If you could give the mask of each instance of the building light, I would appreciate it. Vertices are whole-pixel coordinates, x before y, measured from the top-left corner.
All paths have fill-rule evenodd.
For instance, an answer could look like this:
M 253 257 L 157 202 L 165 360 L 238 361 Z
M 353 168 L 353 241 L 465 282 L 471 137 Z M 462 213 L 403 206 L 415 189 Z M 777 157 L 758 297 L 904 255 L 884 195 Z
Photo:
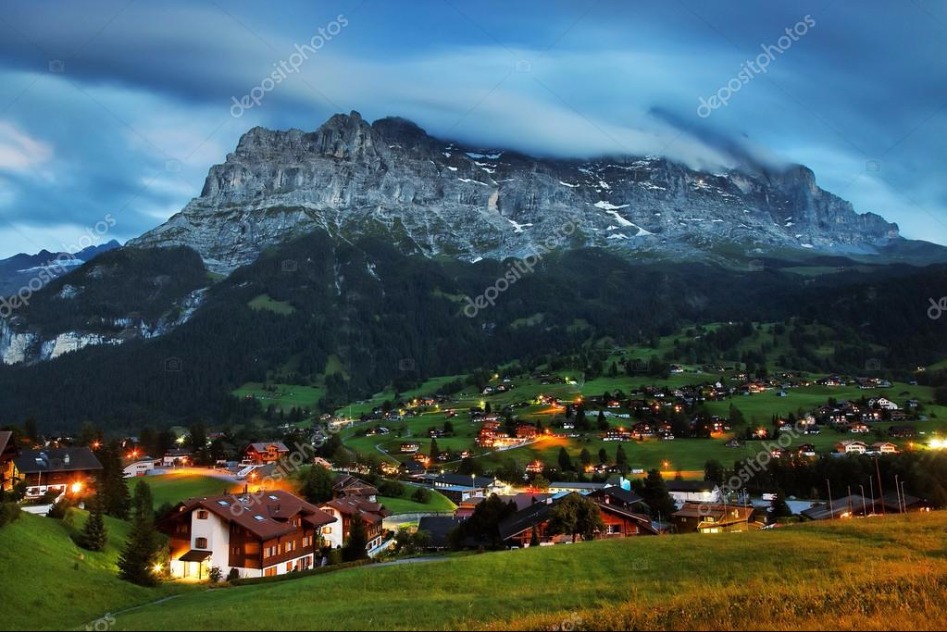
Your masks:
M 73 494 L 78 494 L 82 491 L 83 487 L 83 483 L 77 481 L 72 484 L 70 489 Z

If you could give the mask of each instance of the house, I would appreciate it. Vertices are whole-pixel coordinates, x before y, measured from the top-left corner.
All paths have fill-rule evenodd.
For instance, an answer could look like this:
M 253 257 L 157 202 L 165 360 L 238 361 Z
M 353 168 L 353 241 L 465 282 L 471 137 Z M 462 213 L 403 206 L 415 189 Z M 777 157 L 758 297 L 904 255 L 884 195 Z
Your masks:
M 866 433 L 870 432 L 870 427 L 866 424 L 862 422 L 858 422 L 848 425 L 848 431 L 852 433 Z
M 548 490 L 550 494 L 567 493 L 576 493 L 584 495 L 597 490 L 600 490 L 606 487 L 606 483 L 582 482 L 553 482 L 549 484 Z
M 417 443 L 402 443 L 400 447 L 400 452 L 403 454 L 411 454 L 415 453 L 419 451 L 421 446 Z
M 571 534 L 552 534 L 548 532 L 550 515 L 554 505 L 571 495 L 567 494 L 563 496 L 548 498 L 544 501 L 536 502 L 518 511 L 500 522 L 499 527 L 500 536 L 508 546 L 528 547 L 531 540 L 534 528 L 541 545 L 559 544 L 573 541 Z M 605 527 L 604 531 L 596 534 L 594 539 L 602 539 L 620 537 L 632 537 L 640 535 L 657 535 L 657 530 L 652 526 L 649 516 L 635 513 L 622 507 L 599 502 L 595 502 Z
M 162 458 L 162 467 L 186 466 L 191 462 L 192 454 L 191 450 L 178 448 L 168 450 Z
M 846 518 L 856 515 L 868 515 L 875 512 L 875 500 L 856 494 L 834 500 L 831 504 L 821 503 L 803 511 L 799 514 L 808 520 L 821 520 L 841 518 Z
M 697 481 L 671 480 L 666 482 L 666 488 L 680 510 L 686 502 L 703 503 L 716 503 L 721 502 L 722 498 L 720 489 L 715 483 L 707 481 Z
M 446 549 L 450 547 L 449 535 L 456 527 L 462 523 L 464 519 L 454 516 L 422 516 L 419 521 L 418 527 L 418 531 L 423 531 L 427 533 L 429 537 L 428 544 L 426 548 L 433 551 L 438 551 Z
M 359 497 L 364 498 L 371 502 L 376 502 L 378 491 L 375 487 L 362 480 L 350 475 L 343 474 L 336 479 L 333 485 L 332 490 L 334 498 L 355 497 Z
M 14 440 L 12 431 L 0 431 L 0 492 L 12 488 L 14 475 L 14 460 L 19 452 Z
M 588 497 L 599 503 L 630 510 L 635 508 L 640 513 L 645 500 L 635 493 L 618 486 L 609 486 L 602 489 L 595 490 L 589 493 Z
M 911 425 L 899 425 L 895 426 L 891 426 L 888 431 L 889 435 L 894 438 L 915 438 L 917 435 L 917 431 L 915 427 Z
M 871 444 L 871 452 L 881 454 L 897 454 L 898 450 L 897 446 L 890 442 L 881 441 Z
M 273 463 L 288 455 L 290 451 L 283 442 L 258 442 L 250 443 L 244 451 L 244 461 L 259 465 Z
M 719 533 L 739 531 L 748 531 L 754 508 L 732 505 L 688 501 L 677 511 L 672 514 L 672 521 L 678 533 Z
M 492 493 L 501 494 L 509 492 L 509 486 L 500 482 L 494 478 L 478 476 L 474 477 L 457 474 L 425 474 L 421 479 L 422 484 L 432 488 L 443 494 L 457 504 L 472 497 L 481 496 L 488 496 Z
M 92 482 L 102 466 L 91 449 L 87 447 L 72 447 L 68 448 L 48 448 L 41 450 L 24 450 L 13 461 L 13 479 L 27 483 L 26 498 L 37 498 L 49 491 L 62 493 L 68 490 L 77 493 Z
M 170 569 L 172 577 L 202 579 L 212 567 L 219 567 L 226 577 L 234 568 L 241 577 L 259 577 L 280 575 L 297 570 L 305 570 L 313 566 L 321 545 L 320 530 L 337 520 L 317 507 L 285 491 L 273 490 L 257 495 L 227 495 L 193 498 L 180 502 L 173 512 L 158 524 L 158 528 L 170 538 Z
M 137 477 L 146 475 L 160 465 L 161 460 L 148 457 L 143 458 L 128 464 L 123 467 L 123 474 L 125 478 Z
M 366 550 L 369 554 L 382 543 L 384 538 L 383 520 L 392 513 L 382 505 L 358 496 L 342 497 L 320 504 L 319 509 L 336 519 L 332 524 L 323 526 L 320 533 L 326 545 L 335 548 L 341 548 L 348 541 L 351 531 L 352 522 L 356 516 L 361 517 L 365 528 L 367 541 Z
M 864 442 L 855 440 L 846 440 L 836 444 L 836 451 L 845 454 L 864 454 L 867 450 L 867 446 Z
M 898 410 L 899 406 L 895 403 L 884 397 L 875 399 L 871 399 L 868 403 L 870 407 L 875 407 L 890 411 Z
M 536 437 L 538 433 L 536 426 L 531 424 L 517 424 L 515 431 L 515 436 L 519 439 L 532 439 Z

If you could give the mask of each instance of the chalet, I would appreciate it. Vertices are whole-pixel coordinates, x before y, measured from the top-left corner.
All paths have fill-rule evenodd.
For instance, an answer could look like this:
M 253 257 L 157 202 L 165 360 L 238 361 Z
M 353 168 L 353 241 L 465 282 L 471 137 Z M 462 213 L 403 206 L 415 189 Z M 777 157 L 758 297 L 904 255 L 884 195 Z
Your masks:
M 191 461 L 192 457 L 192 450 L 177 448 L 168 450 L 162 458 L 161 467 L 187 466 Z
M 672 514 L 672 521 L 678 533 L 719 533 L 739 531 L 748 531 L 750 527 L 750 520 L 754 511 L 753 507 L 695 502 L 685 502 L 681 508 Z
M 715 483 L 708 481 L 697 481 L 671 480 L 666 482 L 666 486 L 677 507 L 680 508 L 686 503 L 690 502 L 695 503 L 716 503 L 722 500 L 721 492 L 719 488 Z
M 876 500 L 880 510 L 889 513 L 894 513 L 924 511 L 930 511 L 930 505 L 926 500 L 907 494 L 899 494 L 896 492 L 888 492 Z
M 849 440 L 836 443 L 836 451 L 843 454 L 864 454 L 867 450 L 867 446 L 863 441 Z
M 603 441 L 630 441 L 632 437 L 631 432 L 623 428 L 609 428 L 603 437 Z
M 588 497 L 601 504 L 608 505 L 628 510 L 637 510 L 640 514 L 644 504 L 644 500 L 639 495 L 635 493 L 617 486 L 609 486 L 602 489 L 595 490 L 589 493 Z
M 13 479 L 27 482 L 26 498 L 37 498 L 49 491 L 62 493 L 68 490 L 77 493 L 94 480 L 95 476 L 103 467 L 89 447 L 73 447 L 71 448 L 48 448 L 41 450 L 23 450 L 13 461 Z
M 340 549 L 347 542 L 350 535 L 352 522 L 356 516 L 360 517 L 364 525 L 366 533 L 366 551 L 370 553 L 383 543 L 384 535 L 383 520 L 392 513 L 382 505 L 357 496 L 351 496 L 322 503 L 319 507 L 322 511 L 336 519 L 333 523 L 322 527 L 320 533 L 327 546 Z
M 457 505 L 457 507 L 454 512 L 454 517 L 460 519 L 465 519 L 471 517 L 479 504 L 485 500 L 485 497 L 481 496 L 468 497 L 468 498 Z
M 341 474 L 335 481 L 332 488 L 333 498 L 358 497 L 363 498 L 371 502 L 375 502 L 378 492 L 377 488 L 362 480 L 347 474 Z
M 404 454 L 411 454 L 415 453 L 419 451 L 421 446 L 417 443 L 402 443 L 400 447 L 400 452 Z
M 425 468 L 417 462 L 412 461 L 408 461 L 401 464 L 398 469 L 405 475 L 414 478 L 422 477 L 425 473 Z
M 5 491 L 12 486 L 14 475 L 14 460 L 19 452 L 14 440 L 12 431 L 0 431 L 0 492 Z
M 529 424 L 520 424 L 516 426 L 515 433 L 516 438 L 521 439 L 533 439 L 538 435 L 538 431 L 535 425 Z
M 510 546 L 527 547 L 531 541 L 534 527 L 541 545 L 559 544 L 572 541 L 571 534 L 552 534 L 548 532 L 550 515 L 554 505 L 569 495 L 556 498 L 548 498 L 544 501 L 536 502 L 506 518 L 499 525 L 500 536 L 505 543 Z M 656 535 L 657 531 L 652 525 L 649 516 L 635 513 L 625 508 L 596 501 L 600 514 L 606 530 L 595 535 L 595 539 L 601 539 L 621 537 L 632 537 L 642 535 Z
M 160 465 L 161 460 L 148 457 L 144 457 L 143 459 L 137 460 L 128 464 L 123 467 L 123 474 L 125 478 L 137 477 L 146 475 Z
M 891 411 L 900 409 L 897 404 L 884 397 L 875 399 L 871 399 L 868 403 L 870 407 Z
M 194 498 L 183 501 L 157 527 L 170 537 L 171 560 L 170 567 L 172 577 L 203 579 L 211 567 L 218 567 L 227 576 L 234 568 L 241 577 L 275 576 L 312 567 L 321 544 L 320 530 L 335 521 L 334 517 L 288 492 L 273 490 L 258 496 L 228 494 L 219 496 Z
M 289 454 L 290 450 L 281 442 L 257 442 L 249 444 L 244 451 L 244 460 L 247 462 L 260 465 L 276 462 L 285 456 Z
M 881 442 L 876 442 L 871 445 L 871 452 L 879 454 L 898 454 L 898 449 L 896 445 L 890 442 L 880 441 Z
M 915 427 L 911 425 L 901 425 L 897 426 L 891 426 L 888 431 L 889 435 L 894 438 L 915 438 L 917 435 L 917 431 Z
M 875 512 L 875 500 L 856 494 L 834 500 L 831 504 L 823 503 L 811 507 L 801 512 L 801 516 L 809 520 L 820 520 L 846 518 L 856 515 L 869 515 Z
M 423 484 L 445 495 L 457 504 L 472 497 L 481 496 L 488 496 L 492 493 L 500 494 L 505 493 L 509 490 L 509 486 L 504 484 L 493 478 L 477 476 L 473 477 L 459 474 L 427 474 L 421 477 Z
M 852 433 L 862 434 L 870 432 L 870 428 L 867 424 L 860 422 L 849 424 L 848 431 Z

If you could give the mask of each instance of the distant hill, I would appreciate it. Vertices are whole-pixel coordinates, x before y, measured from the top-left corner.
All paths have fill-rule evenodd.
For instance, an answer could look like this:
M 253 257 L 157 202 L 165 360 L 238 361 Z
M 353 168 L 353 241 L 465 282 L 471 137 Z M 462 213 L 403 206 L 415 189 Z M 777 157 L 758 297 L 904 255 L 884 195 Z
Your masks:
M 34 292 L 39 281 L 45 283 L 73 270 L 101 254 L 122 247 L 118 241 L 112 240 L 106 243 L 88 247 L 73 253 L 42 250 L 34 255 L 21 253 L 0 261 L 0 296 L 7 296 L 17 293 L 22 287 L 30 287 Z M 29 284 L 33 281 L 34 287 Z

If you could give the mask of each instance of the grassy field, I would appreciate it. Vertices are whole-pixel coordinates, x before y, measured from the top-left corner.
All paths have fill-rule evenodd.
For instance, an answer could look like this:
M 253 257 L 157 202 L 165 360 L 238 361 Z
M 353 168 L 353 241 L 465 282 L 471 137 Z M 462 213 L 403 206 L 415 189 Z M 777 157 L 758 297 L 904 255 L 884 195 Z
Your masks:
M 313 409 L 318 401 L 324 396 L 324 390 L 318 387 L 283 384 L 275 384 L 276 390 L 274 391 L 264 389 L 264 384 L 257 382 L 250 382 L 233 391 L 233 396 L 240 398 L 251 396 L 256 397 L 265 410 L 271 403 L 288 413 L 292 407 Z
M 101 552 L 89 552 L 77 547 L 69 537 L 70 531 L 81 529 L 87 514 L 78 510 L 72 510 L 66 522 L 24 514 L 15 522 L 0 529 L 0 588 L 3 596 L 3 629 L 68 629 L 84 626 L 105 615 L 136 605 L 145 603 L 186 590 L 184 585 L 166 584 L 154 589 L 142 588 L 118 579 L 116 562 L 129 530 L 128 523 L 105 517 L 108 536 L 107 549 Z
M 564 623 L 582 629 L 942 629 L 945 619 L 942 606 L 947 595 L 947 513 L 936 512 L 897 519 L 840 521 L 721 536 L 692 535 L 618 540 L 454 557 L 447 561 L 376 568 L 368 567 L 273 584 L 188 593 L 168 602 L 117 615 L 115 629 L 228 629 L 267 628 L 276 620 L 283 629 L 561 629 Z
M 294 313 L 295 309 L 290 303 L 283 301 L 278 301 L 265 294 L 262 294 L 257 296 L 248 303 L 248 306 L 255 311 L 266 310 L 282 315 L 288 315 Z
M 149 486 L 153 496 L 154 506 L 158 508 L 165 503 L 175 504 L 189 497 L 216 495 L 231 491 L 239 491 L 242 487 L 214 477 L 191 473 L 171 473 L 169 474 L 126 479 L 130 492 L 134 493 L 134 488 L 139 480 L 145 481 Z
M 431 499 L 426 503 L 420 503 L 409 498 L 418 487 L 406 484 L 404 496 L 399 498 L 379 496 L 378 501 L 391 511 L 393 515 L 413 513 L 434 512 L 451 512 L 457 507 L 452 501 L 442 494 L 434 490 L 429 490 Z

